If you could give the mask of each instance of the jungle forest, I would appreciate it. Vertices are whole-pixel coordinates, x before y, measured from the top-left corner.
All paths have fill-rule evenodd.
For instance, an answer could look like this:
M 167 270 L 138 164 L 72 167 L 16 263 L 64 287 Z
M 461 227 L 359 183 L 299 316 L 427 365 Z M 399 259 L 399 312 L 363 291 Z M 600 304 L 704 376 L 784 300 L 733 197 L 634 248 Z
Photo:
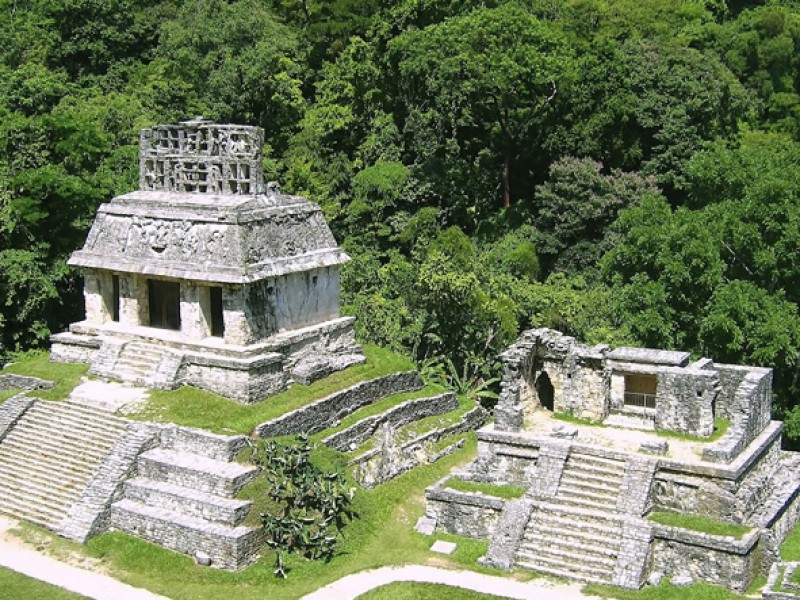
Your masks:
M 491 388 L 500 372 L 498 355 L 526 327 L 553 327 L 586 342 L 687 350 L 718 361 L 773 366 L 777 417 L 786 419 L 789 441 L 800 439 L 800 1 L 647 0 L 0 0 L 0 362 L 47 344 L 48 336 L 83 316 L 81 273 L 65 265 L 69 254 L 82 245 L 98 205 L 137 186 L 139 129 L 196 117 L 262 126 L 266 133 L 263 167 L 268 179 L 321 205 L 339 242 L 352 258 L 342 273 L 342 311 L 356 316 L 360 340 L 405 352 L 425 366 L 445 364 L 451 383 L 463 389 Z

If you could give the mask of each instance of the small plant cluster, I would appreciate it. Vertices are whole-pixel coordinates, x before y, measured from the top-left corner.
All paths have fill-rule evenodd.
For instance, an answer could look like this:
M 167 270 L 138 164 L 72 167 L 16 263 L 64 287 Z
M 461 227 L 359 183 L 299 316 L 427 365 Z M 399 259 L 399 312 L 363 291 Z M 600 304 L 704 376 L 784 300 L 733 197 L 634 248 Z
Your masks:
M 339 534 L 346 521 L 352 518 L 351 503 L 355 489 L 348 486 L 342 468 L 326 471 L 311 463 L 311 452 L 313 448 L 305 435 L 299 435 L 292 441 L 284 444 L 267 439 L 254 450 L 253 461 L 262 468 L 270 486 L 271 509 L 260 516 L 267 544 L 276 550 L 275 575 L 284 579 L 287 575 L 283 560 L 284 553 L 297 552 L 308 559 L 330 558 L 333 554 Z

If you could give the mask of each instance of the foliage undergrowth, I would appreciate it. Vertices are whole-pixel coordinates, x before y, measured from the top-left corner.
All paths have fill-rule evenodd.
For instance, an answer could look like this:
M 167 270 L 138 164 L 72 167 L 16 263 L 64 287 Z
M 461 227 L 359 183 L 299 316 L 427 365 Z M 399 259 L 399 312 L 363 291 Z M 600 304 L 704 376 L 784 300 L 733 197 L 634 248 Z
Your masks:
M 441 486 L 452 490 L 467 492 L 476 492 L 505 499 L 513 499 L 520 498 L 525 495 L 525 490 L 522 486 L 510 485 L 501 485 L 482 482 L 464 480 L 457 477 L 451 477 Z
M 357 597 L 357 600 L 440 600 L 445 598 L 449 600 L 501 600 L 505 597 L 491 595 L 456 587 L 452 587 L 441 584 L 437 584 L 410 582 L 398 582 L 379 587 Z
M 647 516 L 651 521 L 668 526 L 681 528 L 719 536 L 730 536 L 740 539 L 753 529 L 746 526 L 724 522 L 706 517 L 668 512 L 654 512 Z
M 50 362 L 50 353 L 43 351 L 33 351 L 18 356 L 13 363 L 5 367 L 1 372 L 25 376 L 35 377 L 55 382 L 55 387 L 45 390 L 37 390 L 30 395 L 47 400 L 62 400 L 68 397 L 74 388 L 81 383 L 82 378 L 88 373 L 88 365 L 82 364 Z
M 2 597 L 10 600 L 21 599 L 74 600 L 80 600 L 86 597 L 26 576 L 0 566 L 0 591 L 2 591 Z
M 140 420 L 160 422 L 170 422 L 186 426 L 206 429 L 218 433 L 249 433 L 259 424 L 359 382 L 395 372 L 413 370 L 415 366 L 411 359 L 375 346 L 364 346 L 366 362 L 332 374 L 307 386 L 295 384 L 288 390 L 252 405 L 243 405 L 209 392 L 190 387 L 183 387 L 173 391 L 152 391 L 148 400 L 136 413 L 127 416 Z

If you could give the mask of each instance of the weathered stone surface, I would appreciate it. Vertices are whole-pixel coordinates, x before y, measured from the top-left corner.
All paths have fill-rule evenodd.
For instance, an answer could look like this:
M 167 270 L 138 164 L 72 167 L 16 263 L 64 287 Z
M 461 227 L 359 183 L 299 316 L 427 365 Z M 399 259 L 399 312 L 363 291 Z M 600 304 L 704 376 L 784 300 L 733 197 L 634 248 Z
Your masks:
M 357 384 L 274 419 L 257 426 L 254 433 L 260 437 L 273 437 L 301 433 L 312 434 L 334 426 L 346 416 L 367 405 L 393 394 L 421 389 L 423 384 L 415 370 L 403 373 L 393 374 Z
M 17 389 L 22 390 L 49 389 L 54 386 L 54 382 L 34 377 L 24 376 L 8 373 L 0 374 L 0 390 L 12 390 Z
M 523 498 L 506 502 L 490 542 L 488 550 L 482 561 L 486 565 L 509 570 L 514 564 L 517 550 L 521 541 L 535 505 L 532 500 Z

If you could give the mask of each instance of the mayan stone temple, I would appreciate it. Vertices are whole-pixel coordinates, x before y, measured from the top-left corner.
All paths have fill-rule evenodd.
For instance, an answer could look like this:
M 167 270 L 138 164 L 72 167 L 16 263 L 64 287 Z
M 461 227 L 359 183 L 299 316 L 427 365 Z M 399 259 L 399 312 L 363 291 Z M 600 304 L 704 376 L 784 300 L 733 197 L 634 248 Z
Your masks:
M 449 476 L 428 489 L 426 522 L 420 526 L 490 541 L 484 563 L 503 568 L 519 567 L 581 581 L 607 583 L 635 589 L 666 575 L 679 582 L 704 581 L 744 591 L 758 573 L 766 574 L 779 559 L 778 548 L 798 521 L 800 485 L 800 455 L 781 451 L 782 422 L 771 421 L 771 369 L 714 363 L 708 359 L 692 360 L 686 352 L 584 345 L 556 330 L 528 330 L 503 355 L 504 375 L 494 423 L 478 430 L 479 456 L 455 476 L 467 481 L 520 486 L 526 491 L 520 499 L 508 500 L 478 492 L 459 491 L 448 486 Z M 739 525 L 740 535 L 717 535 L 661 523 L 653 517 L 656 512 L 701 517 Z M 727 428 L 721 437 L 712 437 L 716 424 Z M 785 571 L 772 569 L 772 580 Z
M 291 382 L 306 383 L 364 359 L 353 335 L 353 318 L 339 316 L 339 268 L 349 258 L 337 245 L 318 207 L 303 198 L 282 194 L 275 184 L 264 184 L 261 165 L 262 130 L 258 127 L 215 124 L 199 119 L 178 124 L 159 126 L 141 131 L 139 190 L 119 196 L 100 207 L 84 247 L 73 254 L 69 264 L 83 268 L 85 283 L 86 319 L 52 337 L 52 360 L 91 363 L 90 373 L 158 389 L 172 389 L 187 383 L 249 404 L 284 389 Z

